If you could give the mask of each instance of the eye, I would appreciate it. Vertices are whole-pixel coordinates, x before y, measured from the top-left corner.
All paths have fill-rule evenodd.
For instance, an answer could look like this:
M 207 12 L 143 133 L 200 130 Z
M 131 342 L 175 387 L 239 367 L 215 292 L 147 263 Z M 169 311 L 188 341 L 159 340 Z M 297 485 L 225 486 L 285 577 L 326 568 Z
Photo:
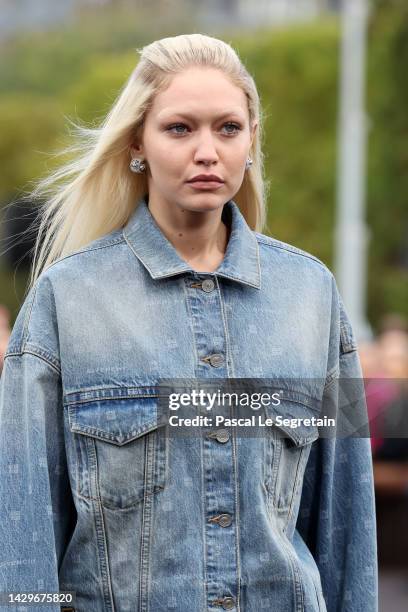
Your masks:
M 176 123 L 178 124 L 173 124 L 167 127 L 166 131 L 179 135 L 180 133 L 181 135 L 187 133 L 183 130 L 187 130 L 187 126 L 181 123 Z
M 179 136 L 184 135 L 188 132 L 189 128 L 185 124 L 181 123 L 176 123 L 170 125 L 166 127 L 166 131 L 174 134 Z M 238 124 L 234 122 L 226 122 L 222 127 L 225 135 L 232 136 L 242 130 L 242 127 Z
M 223 128 L 228 128 L 225 132 L 229 135 L 233 135 L 240 131 L 242 129 L 240 125 L 236 123 L 232 122 L 228 122 L 223 125 Z

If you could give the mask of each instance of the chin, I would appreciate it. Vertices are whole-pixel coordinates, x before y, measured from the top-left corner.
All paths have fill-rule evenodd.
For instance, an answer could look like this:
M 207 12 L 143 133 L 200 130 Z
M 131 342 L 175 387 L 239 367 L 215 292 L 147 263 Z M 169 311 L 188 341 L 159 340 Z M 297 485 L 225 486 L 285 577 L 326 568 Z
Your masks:
M 212 194 L 214 195 L 208 194 L 200 194 L 195 197 L 189 198 L 184 199 L 180 204 L 180 206 L 187 210 L 191 211 L 200 212 L 206 212 L 221 209 L 229 199 L 228 196 L 221 196 L 218 194 Z

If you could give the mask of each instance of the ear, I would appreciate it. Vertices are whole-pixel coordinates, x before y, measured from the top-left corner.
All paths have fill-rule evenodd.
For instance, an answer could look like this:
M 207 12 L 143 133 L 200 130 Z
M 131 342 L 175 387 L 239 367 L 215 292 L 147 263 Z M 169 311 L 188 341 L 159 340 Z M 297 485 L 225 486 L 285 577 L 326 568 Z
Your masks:
M 252 147 L 253 142 L 258 125 L 258 122 L 255 121 L 252 125 L 251 128 L 251 135 L 250 146 Z
M 143 157 L 144 154 L 143 149 L 143 145 L 139 143 L 133 142 L 130 148 L 131 156 L 134 157 Z

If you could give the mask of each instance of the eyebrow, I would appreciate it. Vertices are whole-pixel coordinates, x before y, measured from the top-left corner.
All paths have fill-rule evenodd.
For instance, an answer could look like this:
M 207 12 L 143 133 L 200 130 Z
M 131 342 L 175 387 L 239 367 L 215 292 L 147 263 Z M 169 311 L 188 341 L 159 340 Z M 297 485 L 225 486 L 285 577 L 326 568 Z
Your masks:
M 169 119 L 171 117 L 175 116 L 180 117 L 191 120 L 196 120 L 196 115 L 184 112 L 170 111 L 163 117 L 159 117 L 159 119 L 164 121 Z M 233 115 L 240 118 L 240 120 L 243 120 L 242 115 L 235 110 L 230 110 L 222 113 L 215 118 L 220 119 Z

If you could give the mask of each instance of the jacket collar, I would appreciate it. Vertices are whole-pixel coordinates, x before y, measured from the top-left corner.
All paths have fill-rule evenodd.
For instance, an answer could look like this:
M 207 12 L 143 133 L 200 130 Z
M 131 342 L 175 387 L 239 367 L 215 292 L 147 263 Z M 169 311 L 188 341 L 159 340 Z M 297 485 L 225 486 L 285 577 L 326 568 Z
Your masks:
M 146 195 L 139 202 L 123 230 L 123 234 L 129 246 L 150 274 L 153 279 L 160 279 L 187 272 L 194 272 L 190 265 L 181 258 L 173 246 L 159 228 L 148 207 Z M 259 250 L 256 236 L 249 227 L 235 202 L 231 200 L 224 205 L 223 216 L 230 224 L 231 230 L 226 252 L 223 260 L 218 268 L 214 273 L 219 276 L 260 289 L 260 273 Z

